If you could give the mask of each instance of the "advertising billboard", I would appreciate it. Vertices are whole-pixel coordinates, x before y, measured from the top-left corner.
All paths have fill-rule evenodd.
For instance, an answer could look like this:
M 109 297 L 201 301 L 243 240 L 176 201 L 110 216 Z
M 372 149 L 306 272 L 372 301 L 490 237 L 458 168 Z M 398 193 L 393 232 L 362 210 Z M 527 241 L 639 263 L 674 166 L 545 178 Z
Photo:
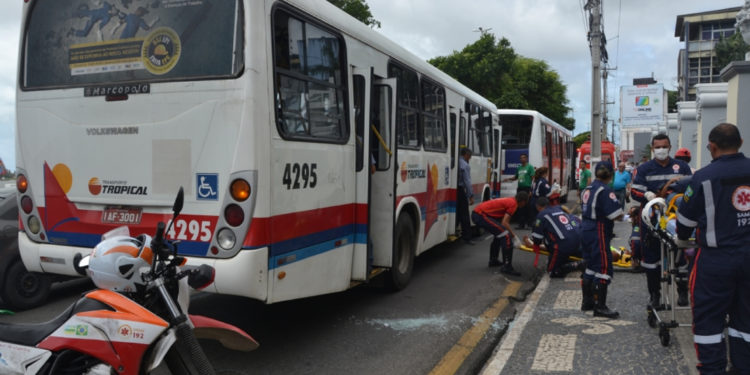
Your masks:
M 654 125 L 664 121 L 665 106 L 666 102 L 664 98 L 664 89 L 662 84 L 651 84 L 648 85 L 621 86 L 620 91 L 621 123 L 623 127 L 632 126 Z

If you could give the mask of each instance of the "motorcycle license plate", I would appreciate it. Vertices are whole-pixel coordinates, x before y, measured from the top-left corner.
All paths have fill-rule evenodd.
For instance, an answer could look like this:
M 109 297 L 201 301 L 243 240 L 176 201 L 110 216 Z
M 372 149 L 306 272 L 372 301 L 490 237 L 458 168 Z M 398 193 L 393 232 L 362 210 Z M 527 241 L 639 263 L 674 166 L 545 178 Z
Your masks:
M 138 224 L 141 222 L 142 212 L 142 208 L 132 208 L 110 207 L 106 207 L 102 213 L 101 222 L 109 224 Z

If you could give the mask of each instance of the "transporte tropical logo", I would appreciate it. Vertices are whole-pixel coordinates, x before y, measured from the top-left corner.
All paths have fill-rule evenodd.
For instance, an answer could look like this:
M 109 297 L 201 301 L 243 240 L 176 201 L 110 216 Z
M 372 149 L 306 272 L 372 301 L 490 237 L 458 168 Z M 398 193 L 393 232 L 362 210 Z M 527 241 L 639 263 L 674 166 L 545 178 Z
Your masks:
M 88 185 L 89 192 L 93 195 L 98 195 L 101 193 L 102 187 L 101 183 L 99 179 L 95 177 L 94 177 L 89 180 Z

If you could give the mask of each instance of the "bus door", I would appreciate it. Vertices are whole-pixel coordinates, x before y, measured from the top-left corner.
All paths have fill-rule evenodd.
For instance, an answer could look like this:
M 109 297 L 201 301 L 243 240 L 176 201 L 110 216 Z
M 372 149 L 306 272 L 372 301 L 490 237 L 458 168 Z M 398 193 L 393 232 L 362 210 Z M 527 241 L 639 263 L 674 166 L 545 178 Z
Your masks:
M 356 161 L 355 226 L 356 239 L 354 240 L 351 279 L 361 281 L 367 280 L 368 274 L 368 266 L 371 260 L 371 254 L 368 211 L 370 182 L 372 163 L 372 154 L 370 150 L 370 137 L 368 113 L 370 112 L 371 76 L 369 69 L 354 68 L 352 79 L 352 104 L 354 116 Z
M 500 157 L 501 131 L 501 126 L 497 125 L 493 125 L 492 130 L 492 180 L 491 182 L 492 198 L 499 198 L 500 194 L 501 174 L 502 170 Z
M 372 90 L 370 120 L 370 147 L 375 163 L 375 171 L 371 176 L 371 182 L 369 198 L 369 230 L 372 247 L 372 264 L 391 267 L 394 243 L 396 188 L 396 175 L 395 170 L 397 165 L 395 145 L 396 101 L 396 78 L 374 80 Z

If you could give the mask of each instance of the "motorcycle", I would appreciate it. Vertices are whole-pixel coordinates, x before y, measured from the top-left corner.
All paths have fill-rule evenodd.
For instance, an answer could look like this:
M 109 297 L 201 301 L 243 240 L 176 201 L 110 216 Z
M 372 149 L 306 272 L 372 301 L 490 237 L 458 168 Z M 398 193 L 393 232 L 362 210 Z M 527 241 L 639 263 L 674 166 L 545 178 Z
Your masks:
M 179 242 L 165 239 L 165 223 L 159 222 L 153 238 L 144 234 L 131 238 L 127 227 L 118 228 L 103 235 L 102 240 L 91 253 L 78 261 L 79 272 L 87 272 L 98 289 L 87 293 L 56 318 L 44 324 L 0 324 L 0 374 L 66 374 L 108 375 L 148 374 L 164 362 L 172 374 L 214 374 L 214 370 L 198 342 L 200 338 L 217 340 L 226 348 L 249 352 L 260 346 L 253 338 L 235 326 L 206 317 L 187 314 L 189 302 L 189 287 L 200 289 L 210 285 L 214 278 L 214 268 L 208 265 L 185 266 L 185 258 L 178 256 L 177 249 Z M 184 195 L 181 187 L 174 204 L 171 225 L 182 210 Z

